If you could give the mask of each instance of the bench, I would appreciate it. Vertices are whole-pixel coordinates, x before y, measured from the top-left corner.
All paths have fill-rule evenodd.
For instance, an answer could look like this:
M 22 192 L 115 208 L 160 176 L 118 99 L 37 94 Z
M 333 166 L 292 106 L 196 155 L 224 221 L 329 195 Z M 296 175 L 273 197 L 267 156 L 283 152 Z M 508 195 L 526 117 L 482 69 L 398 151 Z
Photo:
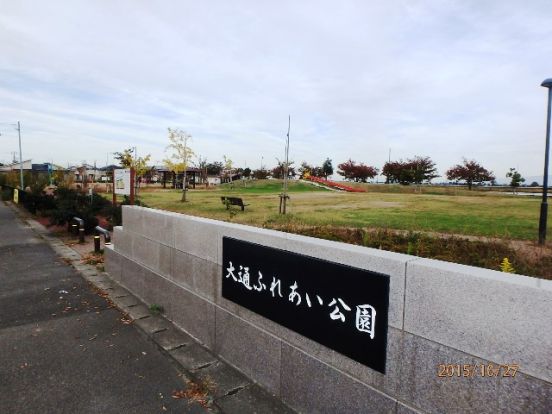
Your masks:
M 222 203 L 225 204 L 227 209 L 229 209 L 231 204 L 232 205 L 240 206 L 242 211 L 244 211 L 245 206 L 250 205 L 248 204 L 244 204 L 242 198 L 234 197 L 226 197 L 222 196 L 221 199 Z

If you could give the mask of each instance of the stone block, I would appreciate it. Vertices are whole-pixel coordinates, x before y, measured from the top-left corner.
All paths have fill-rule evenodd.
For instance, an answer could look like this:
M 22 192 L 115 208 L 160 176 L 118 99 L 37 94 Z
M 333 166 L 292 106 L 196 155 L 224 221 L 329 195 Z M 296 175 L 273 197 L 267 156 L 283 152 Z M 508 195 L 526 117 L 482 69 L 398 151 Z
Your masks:
M 114 298 L 113 297 L 113 301 L 117 307 L 122 308 L 129 308 L 133 306 L 135 306 L 141 303 L 137 298 L 131 295 L 122 297 Z
M 217 258 L 217 241 L 219 236 L 218 229 L 222 222 L 190 216 L 178 215 L 174 220 L 174 230 L 175 248 L 181 251 L 209 261 L 216 262 Z
M 187 289 L 168 281 L 167 298 L 168 305 L 165 310 L 167 317 L 175 323 L 179 327 L 195 338 L 209 349 L 213 349 L 215 341 L 215 305 Z
M 170 302 L 170 297 L 168 293 L 172 288 L 173 284 L 171 282 L 160 275 L 147 268 L 142 268 L 142 272 L 144 276 L 144 288 L 142 298 L 147 305 L 157 305 L 162 307 L 165 314 L 172 305 Z
M 385 274 L 390 276 L 390 286 L 388 324 L 402 330 L 403 322 L 405 276 L 406 262 L 418 259 L 416 257 L 405 255 L 337 242 L 324 240 L 298 235 L 228 223 L 223 223 L 220 227 L 220 234 L 218 242 L 219 254 L 216 262 L 222 265 L 222 238 L 225 236 L 280 249 L 362 269 Z
M 171 247 L 167 246 L 163 244 L 158 244 L 159 254 L 159 264 L 157 269 L 154 269 L 160 274 L 165 277 L 170 278 L 171 274 L 172 264 L 172 259 L 175 249 Z
M 193 343 L 188 346 L 184 346 L 174 350 L 171 353 L 172 357 L 187 370 L 190 371 L 196 370 L 210 365 L 217 361 L 217 358 L 202 346 L 196 343 Z
M 300 412 L 319 413 L 369 413 L 373 412 L 384 413 L 395 413 L 396 404 L 395 400 L 333 368 L 317 359 L 306 354 L 295 347 L 282 343 L 281 397 L 284 402 L 294 409 Z
M 115 299 L 132 296 L 132 294 L 126 289 L 120 286 L 116 287 L 109 292 L 109 296 L 113 299 Z
M 146 238 L 141 235 L 136 234 L 132 234 L 132 254 L 130 257 L 137 262 L 153 270 L 157 270 L 159 267 L 159 263 L 160 259 L 159 254 L 159 243 L 153 241 Z
M 116 286 L 115 282 L 109 281 L 91 281 L 96 287 L 97 288 L 104 291 L 111 290 Z
M 279 339 L 222 309 L 217 306 L 216 311 L 216 343 L 214 352 L 243 372 L 244 374 L 276 395 L 280 394 L 281 343 Z
M 125 309 L 133 320 L 136 320 L 144 318 L 149 318 L 150 314 L 148 307 L 140 304 L 140 305 L 133 306 Z
M 104 250 L 104 265 L 106 271 L 112 279 L 116 281 L 120 281 L 122 272 L 121 261 L 122 260 L 120 254 L 115 251 L 112 246 L 107 246 Z
M 142 218 L 142 213 L 143 207 L 138 206 L 122 205 L 122 220 L 123 228 L 134 233 L 139 234 L 143 234 L 143 226 L 144 222 Z
M 114 226 L 112 231 L 111 238 L 112 242 L 116 241 L 115 240 L 116 235 L 123 231 L 123 227 L 121 226 Z
M 274 414 L 291 414 L 295 413 L 278 399 L 268 393 L 257 385 L 250 385 L 240 390 L 234 394 L 230 394 L 218 399 L 217 404 L 224 413 L 251 413 Z
M 256 313 L 220 297 L 218 302 L 219 306 L 252 324 L 265 330 L 277 337 L 310 355 L 348 374 L 362 382 L 387 393 L 395 394 L 400 377 L 400 366 L 403 360 L 402 349 L 402 331 L 388 326 L 386 365 L 386 375 L 378 372 L 345 356 L 272 321 Z
M 552 331 L 550 322 L 552 318 L 552 291 L 534 278 L 503 273 L 490 270 L 426 259 L 421 259 L 408 264 L 405 307 L 405 330 L 423 337 L 490 361 L 504 364 L 519 363 L 522 372 L 552 382 Z
M 134 294 L 140 298 L 144 298 L 144 282 L 145 278 L 144 267 L 130 259 L 129 259 L 121 255 L 122 261 L 121 260 L 122 270 L 120 284 Z
M 186 287 L 194 292 L 211 300 L 215 300 L 216 280 L 221 277 L 221 268 L 215 263 L 175 249 L 172 256 L 173 261 L 171 275 L 171 280 L 178 284 Z
M 168 329 L 172 326 L 167 320 L 162 317 L 158 316 L 150 316 L 150 317 L 138 320 L 134 323 L 138 326 L 145 332 L 148 334 L 153 334 L 164 331 Z
M 114 250 L 128 257 L 132 257 L 132 241 L 133 243 L 132 233 L 128 231 L 124 231 L 122 227 L 115 227 L 113 233 L 114 237 L 113 242 Z
M 214 386 L 213 394 L 216 399 L 226 395 L 231 395 L 251 384 L 250 380 L 238 371 L 225 363 L 219 361 L 197 371 L 196 374 L 199 379 Z
M 153 334 L 152 339 L 160 346 L 167 351 L 170 351 L 181 347 L 190 343 L 191 339 L 188 335 L 176 328 L 172 326 L 167 329 Z
M 523 374 L 518 372 L 514 377 L 501 377 L 499 381 L 498 406 L 498 412 L 523 414 L 528 413 L 541 414 L 547 414 L 552 413 L 552 384 Z
M 141 217 L 142 225 L 139 233 L 149 239 L 170 247 L 174 247 L 174 221 L 177 216 L 173 213 L 149 208 L 141 208 Z
M 402 401 L 406 401 L 414 408 L 426 413 L 464 413 L 468 412 L 487 413 L 493 413 L 497 412 L 498 377 L 482 377 L 478 375 L 471 377 L 457 376 L 458 371 L 454 371 L 454 376 L 448 377 L 439 377 L 439 364 L 465 365 L 475 366 L 488 363 L 488 362 L 456 350 L 407 333 L 405 333 L 403 340 L 403 358 L 400 371 L 400 380 L 398 386 L 398 396 Z

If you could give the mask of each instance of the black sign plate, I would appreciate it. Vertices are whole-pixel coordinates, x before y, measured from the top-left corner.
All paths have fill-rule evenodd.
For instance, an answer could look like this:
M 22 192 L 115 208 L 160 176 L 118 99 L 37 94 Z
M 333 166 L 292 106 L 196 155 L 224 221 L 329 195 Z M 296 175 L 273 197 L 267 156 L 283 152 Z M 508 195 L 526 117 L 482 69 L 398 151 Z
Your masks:
M 269 319 L 380 372 L 385 374 L 389 295 L 389 276 L 324 260 L 240 240 L 224 237 L 223 244 L 222 296 Z

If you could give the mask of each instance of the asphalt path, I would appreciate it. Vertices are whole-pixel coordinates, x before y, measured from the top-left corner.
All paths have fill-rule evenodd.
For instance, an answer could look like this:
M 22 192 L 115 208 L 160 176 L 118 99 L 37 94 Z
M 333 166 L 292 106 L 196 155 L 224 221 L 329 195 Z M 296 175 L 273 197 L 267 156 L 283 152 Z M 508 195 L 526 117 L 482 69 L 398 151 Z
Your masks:
M 123 323 L 121 313 L 96 293 L 74 269 L 57 257 L 54 251 L 28 227 L 17 218 L 9 207 L 0 202 L 0 413 L 155 413 L 159 412 L 202 413 L 208 411 L 196 403 L 172 398 L 173 391 L 185 389 L 185 382 L 176 365 L 132 325 Z

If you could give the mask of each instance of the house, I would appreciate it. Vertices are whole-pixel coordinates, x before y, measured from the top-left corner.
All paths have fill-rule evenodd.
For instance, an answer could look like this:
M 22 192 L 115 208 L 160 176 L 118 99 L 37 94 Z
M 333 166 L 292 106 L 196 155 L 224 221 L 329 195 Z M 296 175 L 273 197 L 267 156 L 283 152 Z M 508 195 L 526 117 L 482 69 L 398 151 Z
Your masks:
M 16 162 L 9 164 L 1 166 L 0 167 L 0 172 L 19 171 L 21 166 L 22 166 L 23 171 L 31 171 L 32 169 L 32 160 L 30 159 L 28 160 L 22 161 L 22 163 Z

